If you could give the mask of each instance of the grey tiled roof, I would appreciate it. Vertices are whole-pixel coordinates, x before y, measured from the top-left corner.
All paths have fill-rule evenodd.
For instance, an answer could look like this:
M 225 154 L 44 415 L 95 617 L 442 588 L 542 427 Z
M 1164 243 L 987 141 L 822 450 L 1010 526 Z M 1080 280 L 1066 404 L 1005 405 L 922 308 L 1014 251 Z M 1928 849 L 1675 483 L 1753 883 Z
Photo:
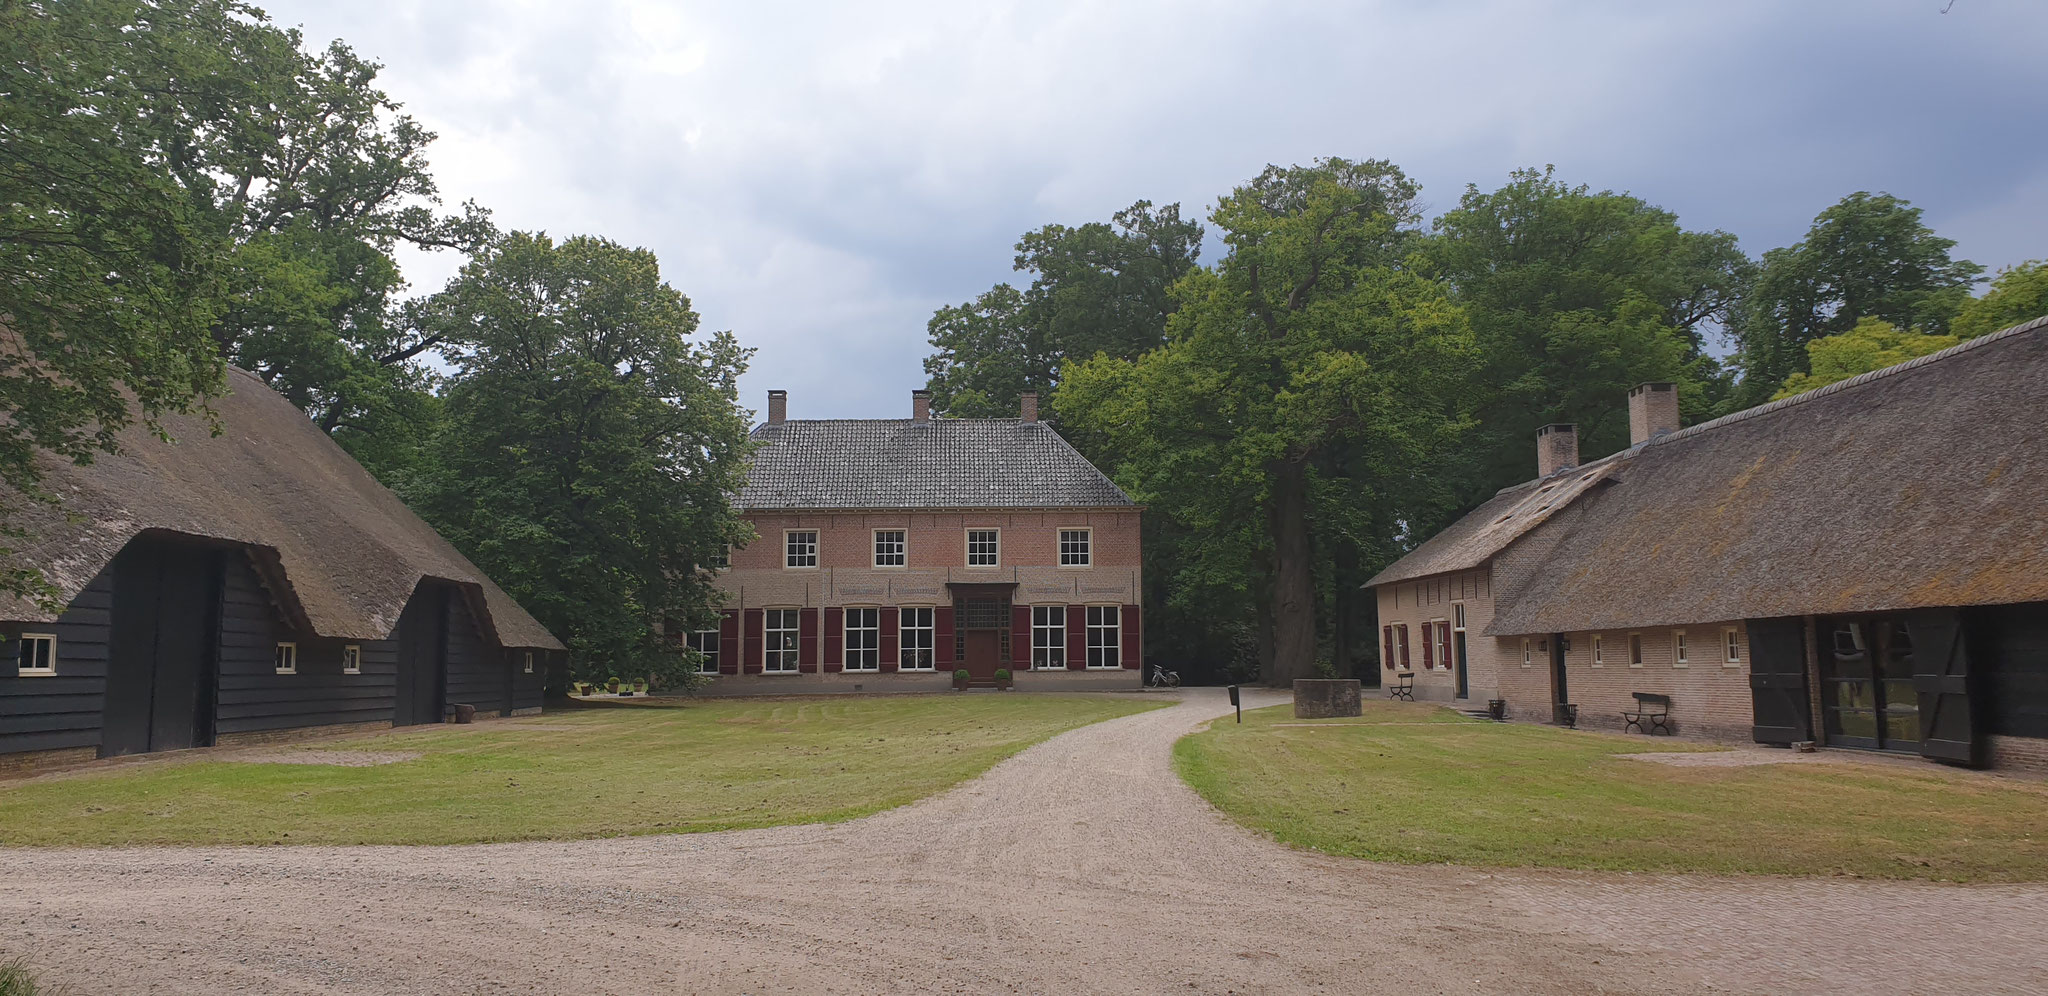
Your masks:
M 737 503 L 744 509 L 1108 507 L 1134 504 L 1127 495 L 1045 423 L 1005 419 L 937 419 L 921 423 L 906 419 L 880 420 L 796 420 L 758 426 L 751 435 L 760 445 Z

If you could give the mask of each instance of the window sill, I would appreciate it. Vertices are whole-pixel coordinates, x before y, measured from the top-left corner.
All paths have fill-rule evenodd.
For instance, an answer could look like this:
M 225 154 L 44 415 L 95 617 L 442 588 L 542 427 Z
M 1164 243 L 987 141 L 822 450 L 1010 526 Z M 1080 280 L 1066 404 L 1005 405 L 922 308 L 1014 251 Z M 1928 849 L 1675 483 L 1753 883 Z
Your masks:
M 785 565 L 785 570 L 790 570 L 809 571 L 818 569 L 817 565 L 802 566 L 792 565 Z
M 937 673 L 938 669 L 935 667 L 923 667 L 911 668 L 899 667 L 899 673 Z
M 1589 665 L 1590 669 L 1604 669 L 1604 663 L 1596 662 Z
M 1125 670 L 1120 664 L 1113 666 L 1089 666 L 1082 669 L 1088 671 L 1107 672 Z M 1138 670 L 1134 668 L 1129 670 Z
M 853 674 L 875 674 L 880 673 L 879 667 L 871 668 L 846 668 L 842 667 L 840 673 Z
M 1722 666 L 1725 669 L 1734 669 L 1742 667 L 1743 663 L 1739 661 L 1732 662 L 1724 662 Z
M 1632 669 L 1641 669 L 1644 665 L 1637 663 L 1633 663 L 1628 666 Z
M 297 673 L 295 669 L 278 668 L 274 669 L 276 675 L 293 675 Z
M 1682 662 L 1672 664 L 1673 669 L 1689 669 L 1690 665 L 1689 662 Z
M 57 673 L 54 668 L 44 669 L 23 668 L 18 670 L 17 675 L 20 677 L 54 677 Z
M 357 676 L 362 674 L 362 670 L 358 669 L 351 670 L 345 668 L 342 672 L 343 675 L 352 676 Z M 524 672 L 525 673 L 530 674 L 533 672 Z
M 1079 570 L 1092 569 L 1093 564 L 1063 564 L 1056 565 L 1056 569 L 1063 570 Z

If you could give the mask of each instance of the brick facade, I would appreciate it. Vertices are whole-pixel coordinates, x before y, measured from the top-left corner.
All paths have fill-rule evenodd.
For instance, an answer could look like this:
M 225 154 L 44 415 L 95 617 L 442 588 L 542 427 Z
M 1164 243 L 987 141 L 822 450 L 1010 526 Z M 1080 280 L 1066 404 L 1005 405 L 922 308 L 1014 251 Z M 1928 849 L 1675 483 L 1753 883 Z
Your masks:
M 729 622 L 722 629 L 720 672 L 728 694 L 741 689 L 758 691 L 887 690 L 946 686 L 957 659 L 954 641 L 966 642 L 954 618 L 955 585 L 992 585 L 1008 591 L 1013 613 L 996 631 L 1007 650 L 1000 663 L 1011 670 L 1019 687 L 1135 687 L 1142 657 L 1140 511 L 1134 507 L 1105 509 L 850 511 L 757 511 L 746 513 L 760 538 L 733 554 L 716 581 Z M 816 637 L 801 640 L 797 674 L 765 674 L 759 655 L 765 634 L 756 617 L 771 609 L 798 609 L 801 628 Z M 1041 671 L 1035 683 L 1030 668 L 1030 606 L 1063 607 L 1070 664 L 1056 681 Z M 938 680 L 930 673 L 897 673 L 902 609 L 933 607 Z M 879 608 L 881 671 L 842 674 L 849 608 Z M 1089 606 L 1104 608 L 1117 621 L 1118 649 L 1115 668 L 1087 669 L 1085 627 Z M 1058 567 L 1058 532 L 1077 528 L 1090 531 L 1090 565 Z M 967 567 L 967 531 L 999 530 L 998 564 L 993 567 Z M 818 532 L 817 566 L 787 567 L 786 535 L 795 529 Z M 874 557 L 875 530 L 905 531 L 904 567 L 876 567 Z

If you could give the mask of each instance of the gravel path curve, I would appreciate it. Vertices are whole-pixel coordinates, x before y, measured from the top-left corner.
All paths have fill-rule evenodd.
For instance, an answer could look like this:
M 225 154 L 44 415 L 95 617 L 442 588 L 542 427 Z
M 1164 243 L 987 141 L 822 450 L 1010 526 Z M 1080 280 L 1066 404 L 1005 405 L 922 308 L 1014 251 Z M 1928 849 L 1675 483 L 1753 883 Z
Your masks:
M 2048 889 L 1794 879 L 1720 879 L 1379 865 L 1289 850 L 1225 821 L 1172 775 L 1168 752 L 1174 739 L 1229 709 L 1217 690 L 1188 690 L 1178 706 L 1077 729 L 1024 752 L 947 794 L 850 823 L 619 840 L 454 847 L 214 848 L 78 850 L 0 849 L 0 941 L 81 994 L 925 993 L 2040 992 L 2048 981 Z M 1257 692 L 1247 706 L 1285 698 Z

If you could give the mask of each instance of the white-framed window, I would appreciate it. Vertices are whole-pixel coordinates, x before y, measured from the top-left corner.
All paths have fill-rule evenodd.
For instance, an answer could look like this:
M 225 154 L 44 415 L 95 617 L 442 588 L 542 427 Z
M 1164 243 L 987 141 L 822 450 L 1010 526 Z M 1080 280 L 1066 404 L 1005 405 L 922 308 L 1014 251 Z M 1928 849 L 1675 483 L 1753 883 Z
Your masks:
M 1453 603 L 1453 631 L 1458 632 L 1463 632 L 1467 630 L 1466 617 L 1466 607 L 1463 602 Z
M 343 674 L 361 674 L 361 648 L 357 645 L 345 645 L 341 650 L 342 670 Z M 531 671 L 531 656 L 529 651 L 528 658 L 528 670 Z
M 1734 627 L 1726 627 L 1723 632 L 1724 640 L 1724 667 L 1739 667 L 1742 662 L 1739 630 Z
M 907 534 L 905 530 L 897 529 L 879 530 L 873 530 L 873 566 L 878 568 L 903 567 L 907 565 Z
M 1058 551 L 1057 564 L 1061 567 L 1087 567 L 1092 565 L 1092 528 L 1060 529 L 1057 534 Z
M 1407 624 L 1403 623 L 1395 625 L 1395 635 L 1396 657 L 1399 669 L 1406 670 L 1410 668 L 1409 631 Z
M 844 610 L 844 671 L 879 671 L 879 609 L 874 607 L 851 607 Z
M 799 610 L 791 608 L 765 610 L 764 655 L 764 672 L 772 674 L 798 674 L 800 653 Z M 814 552 L 815 548 L 815 533 L 812 533 Z
M 1000 565 L 1000 529 L 966 529 L 966 566 L 971 568 L 980 567 L 996 567 Z
M 54 634 L 40 633 L 23 633 L 19 639 L 17 663 L 18 674 L 22 676 L 48 676 L 56 674 L 57 651 L 57 638 Z
M 1600 634 L 1596 633 L 1590 636 L 1592 660 L 1591 666 L 1597 668 L 1604 668 L 1604 660 L 1603 641 Z
M 277 674 L 296 674 L 298 648 L 295 642 L 280 642 L 276 644 L 274 655 L 274 666 Z
M 1121 667 L 1120 650 L 1120 607 L 1115 605 L 1091 605 L 1086 607 L 1086 667 L 1090 669 L 1109 669 Z
M 931 670 L 935 668 L 934 609 L 930 607 L 901 607 L 899 611 L 899 670 L 908 671 Z
M 719 628 L 704 629 L 685 633 L 685 642 L 688 647 L 701 655 L 697 667 L 697 673 L 714 675 L 719 673 L 719 657 L 721 649 L 721 637 Z
M 786 553 L 785 564 L 787 568 L 814 568 L 818 566 L 818 539 L 819 535 L 817 530 L 787 530 L 785 534 L 785 545 Z
M 1451 640 L 1449 624 L 1443 620 L 1435 620 L 1428 627 L 1436 648 L 1435 661 L 1438 667 L 1448 670 L 1452 668 L 1451 656 Z
M 1642 636 L 1638 633 L 1632 633 L 1628 635 L 1629 665 L 1632 668 L 1642 668 L 1644 660 Z
M 531 674 L 534 673 L 534 652 L 530 650 L 523 651 L 523 673 Z
M 1066 669 L 1066 607 L 1062 605 L 1036 605 L 1031 608 L 1032 620 L 1032 665 L 1034 669 Z
M 1532 666 L 1533 657 L 1531 640 L 1524 637 L 1521 641 L 1521 654 L 1522 658 L 1521 667 L 1528 668 Z
M 1689 667 L 1689 661 L 1686 631 L 1682 629 L 1672 630 L 1673 656 L 1673 666 L 1679 668 Z

